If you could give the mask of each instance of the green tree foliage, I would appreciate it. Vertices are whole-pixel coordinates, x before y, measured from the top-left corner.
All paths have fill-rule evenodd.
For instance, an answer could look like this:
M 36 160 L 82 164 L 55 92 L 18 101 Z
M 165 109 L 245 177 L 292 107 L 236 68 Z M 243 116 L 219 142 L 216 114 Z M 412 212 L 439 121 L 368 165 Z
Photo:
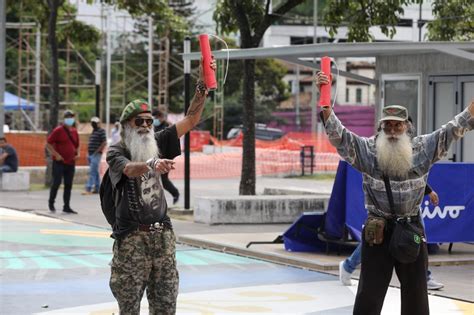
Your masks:
M 330 35 L 333 36 L 337 33 L 339 27 L 343 26 L 347 26 L 348 30 L 348 41 L 365 42 L 374 40 L 369 30 L 370 26 L 379 26 L 382 32 L 391 39 L 394 36 L 396 31 L 395 27 L 399 21 L 404 12 L 403 6 L 410 4 L 419 4 L 423 0 L 401 0 L 383 1 L 361 0 L 338 0 L 329 2 L 325 10 L 325 14 L 322 23 L 328 27 Z M 457 40 L 472 40 L 474 37 L 474 2 L 470 0 L 433 0 L 432 6 L 435 19 L 428 24 L 429 33 L 427 37 L 431 40 L 440 40 L 444 41 Z
M 239 31 L 241 43 L 240 48 L 253 48 L 259 46 L 265 32 L 270 26 L 282 17 L 286 13 L 305 1 L 303 0 L 294 0 L 282 1 L 280 6 L 270 13 L 271 0 L 218 0 L 214 18 L 224 34 Z M 243 152 L 242 169 L 239 193 L 243 195 L 254 195 L 256 183 L 255 168 L 255 60 L 243 60 L 243 89 L 242 102 L 244 112 L 243 129 L 244 133 L 243 144 Z
M 359 41 L 363 42 L 368 41 L 372 41 L 373 37 L 369 30 L 370 26 L 380 26 L 382 33 L 391 38 L 395 35 L 395 27 L 399 21 L 399 17 L 404 13 L 402 6 L 412 2 L 419 2 L 419 0 L 401 0 L 383 1 L 361 0 L 339 0 L 335 1 L 330 1 L 327 7 L 323 23 L 329 27 L 329 33 L 332 37 L 336 34 L 340 26 L 347 26 L 348 30 L 348 42 Z
M 67 2 L 63 2 L 57 9 L 57 21 L 62 23 L 56 23 L 55 32 L 57 49 L 58 79 L 59 84 L 65 83 L 66 73 L 69 72 L 70 82 L 77 84 L 93 84 L 94 76 L 82 60 L 77 57 L 78 52 L 92 67 L 98 54 L 97 44 L 100 38 L 98 30 L 91 26 L 76 20 L 76 8 Z M 50 11 L 49 3 L 45 1 L 25 0 L 20 1 L 8 0 L 6 13 L 8 22 L 14 22 L 39 23 L 43 34 L 48 28 L 48 22 Z M 17 45 L 20 34 L 20 30 L 7 28 L 7 60 L 6 76 L 14 85 L 8 84 L 6 89 L 14 94 L 18 94 L 17 80 L 19 73 L 19 50 Z M 67 101 L 63 89 L 57 89 L 58 101 L 94 102 L 95 94 L 94 89 L 71 89 Z M 52 82 L 51 54 L 50 46 L 46 45 L 48 36 L 42 36 L 42 82 Z M 35 50 L 35 36 L 30 36 L 28 42 L 25 36 L 25 31 L 23 31 L 23 53 L 21 59 L 24 67 L 27 61 L 25 52 L 27 45 L 31 45 L 31 49 Z M 71 48 L 69 65 L 71 69 L 67 69 L 67 55 L 64 50 L 68 40 L 75 48 Z M 41 88 L 41 100 L 47 100 L 51 98 L 51 89 Z M 49 129 L 53 127 L 58 123 L 58 118 L 52 118 L 44 128 Z M 53 106 L 51 102 L 48 106 L 52 114 L 59 109 L 57 105 Z M 37 30 L 33 29 L 29 31 L 35 32 Z
M 470 41 L 474 40 L 474 2 L 471 0 L 461 0 L 439 1 L 440 0 L 433 2 L 433 13 L 436 17 L 436 19 L 427 25 L 429 31 L 428 38 L 432 41 L 450 41 L 454 40 L 465 41 Z

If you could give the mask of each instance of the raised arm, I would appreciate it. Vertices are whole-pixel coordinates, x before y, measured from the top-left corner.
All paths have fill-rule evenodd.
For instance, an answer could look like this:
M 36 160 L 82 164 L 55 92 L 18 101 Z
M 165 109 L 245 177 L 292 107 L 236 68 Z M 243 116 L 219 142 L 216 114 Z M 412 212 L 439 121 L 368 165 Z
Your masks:
M 185 117 L 181 120 L 176 123 L 177 134 L 179 138 L 191 130 L 199 123 L 204 107 L 208 92 L 204 82 L 202 67 L 201 64 L 199 74 L 199 80 L 196 87 L 196 91 Z M 210 65 L 212 69 L 216 70 L 216 63 L 213 57 Z
M 333 112 L 331 106 L 321 108 L 321 116 L 330 142 L 337 150 L 340 156 L 346 161 L 361 172 L 367 172 L 373 165 L 374 156 L 369 152 L 370 140 L 367 138 L 361 137 L 347 130 Z M 320 84 L 328 84 L 329 81 L 327 76 L 319 72 L 316 76 L 315 83 L 318 89 Z
M 468 107 L 464 111 L 457 115 L 450 121 L 430 134 L 421 136 L 421 138 L 425 145 L 425 151 L 430 163 L 434 163 L 446 156 L 452 143 L 460 139 L 469 131 L 474 130 L 474 98 Z

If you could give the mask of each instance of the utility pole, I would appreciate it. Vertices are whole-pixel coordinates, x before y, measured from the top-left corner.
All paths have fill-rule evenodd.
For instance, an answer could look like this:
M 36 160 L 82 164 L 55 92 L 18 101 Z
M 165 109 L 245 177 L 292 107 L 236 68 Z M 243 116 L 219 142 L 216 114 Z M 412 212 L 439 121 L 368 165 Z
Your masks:
M 315 134 L 317 130 L 317 121 L 316 100 L 316 96 L 317 92 L 316 87 L 314 83 L 312 83 L 312 90 L 311 111 L 311 131 L 314 135 Z M 318 4 L 318 0 L 314 0 L 313 7 L 313 21 L 314 25 L 313 40 L 313 44 L 317 44 L 317 28 L 318 22 L 317 18 Z M 316 74 L 316 70 L 313 69 L 312 74 L 313 78 L 314 78 Z M 316 58 L 315 57 L 313 61 L 316 65 Z
M 153 106 L 152 99 L 153 101 L 153 20 L 151 16 L 149 16 L 148 19 L 148 102 L 149 106 Z
M 296 65 L 295 94 L 295 119 L 297 130 L 299 131 L 301 130 L 300 113 L 300 100 L 299 96 L 300 88 L 300 66 Z
M 190 209 L 190 132 L 185 134 L 185 142 L 184 171 L 185 178 L 184 186 L 185 192 L 184 209 Z M 186 115 L 190 104 L 190 91 L 191 69 L 190 60 L 184 60 L 184 90 L 185 106 L 184 111 Z M 186 37 L 184 41 L 183 51 L 185 55 L 191 52 L 191 46 L 190 37 Z
M 419 11 L 418 28 L 419 29 L 418 36 L 418 41 L 421 42 L 422 40 L 422 28 L 423 24 L 422 17 L 422 6 L 423 2 L 421 0 L 419 6 Z
M 34 123 L 36 127 L 41 130 L 39 125 L 40 111 L 40 95 L 41 73 L 41 30 L 39 22 L 36 29 L 36 43 L 35 48 L 36 52 L 35 61 L 35 104 Z
M 96 94 L 95 107 L 95 115 L 96 117 L 100 117 L 100 95 L 101 75 L 101 61 L 100 59 L 96 59 L 95 64 L 95 90 Z
M 0 137 L 4 136 L 3 130 L 4 126 L 4 106 L 5 78 L 5 66 L 6 32 L 6 0 L 0 0 Z
M 107 33 L 106 64 L 107 68 L 106 77 L 106 118 L 105 116 L 106 124 L 106 137 L 108 140 L 109 136 L 110 112 L 110 104 L 111 82 L 111 28 L 110 26 L 111 22 L 111 11 L 109 7 L 107 17 Z

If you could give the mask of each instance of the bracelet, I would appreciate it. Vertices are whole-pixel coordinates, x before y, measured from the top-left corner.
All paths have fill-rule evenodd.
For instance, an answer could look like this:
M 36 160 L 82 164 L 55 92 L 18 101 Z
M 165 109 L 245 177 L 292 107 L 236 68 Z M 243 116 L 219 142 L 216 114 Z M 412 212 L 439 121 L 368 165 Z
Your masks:
M 154 171 L 156 167 L 156 165 L 159 161 L 159 159 L 155 157 L 156 158 L 151 158 L 146 161 L 146 165 L 147 165 L 149 169 Z
M 196 92 L 197 92 L 204 95 L 207 90 L 207 88 L 204 82 L 205 81 L 199 80 L 196 83 Z

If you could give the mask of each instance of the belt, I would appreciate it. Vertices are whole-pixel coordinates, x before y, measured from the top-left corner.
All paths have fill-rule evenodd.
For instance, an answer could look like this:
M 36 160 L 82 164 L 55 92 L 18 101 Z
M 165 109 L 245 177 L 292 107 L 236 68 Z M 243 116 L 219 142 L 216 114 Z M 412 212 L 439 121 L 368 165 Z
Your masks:
M 170 229 L 169 226 L 160 222 L 154 222 L 156 223 L 148 224 L 139 224 L 138 229 L 139 231 L 152 232 L 162 232 L 163 230 Z
M 415 215 L 413 216 L 401 216 L 393 217 L 392 219 L 395 221 L 405 221 L 411 223 L 419 222 L 420 218 L 420 216 L 419 215 Z

